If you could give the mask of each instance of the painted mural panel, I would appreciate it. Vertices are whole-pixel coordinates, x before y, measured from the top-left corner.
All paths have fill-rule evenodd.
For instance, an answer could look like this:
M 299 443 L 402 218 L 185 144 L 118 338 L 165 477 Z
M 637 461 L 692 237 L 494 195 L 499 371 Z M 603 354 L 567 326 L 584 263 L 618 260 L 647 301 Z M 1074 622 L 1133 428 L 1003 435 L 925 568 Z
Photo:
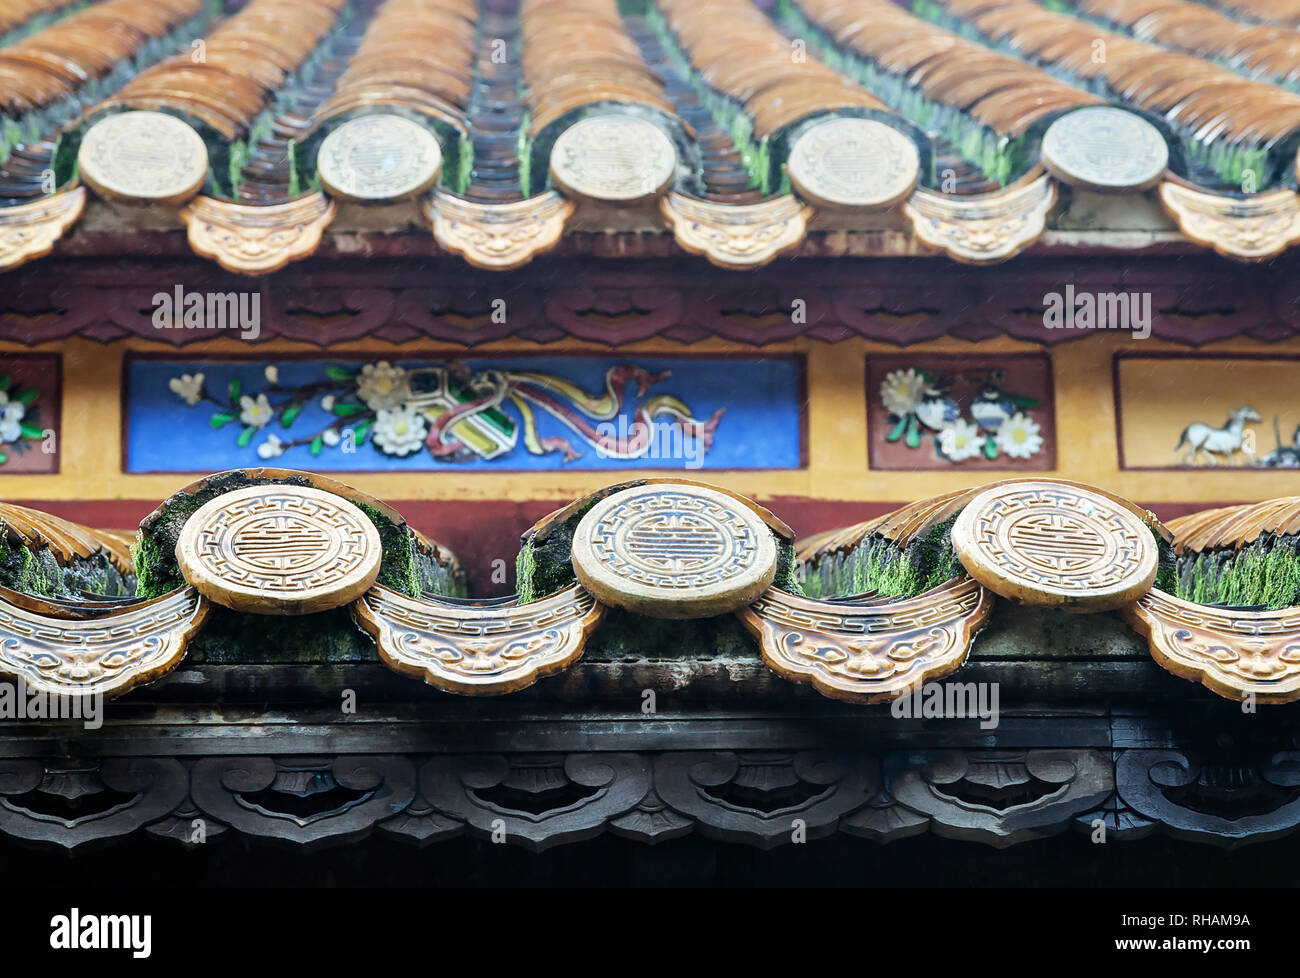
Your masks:
M 1190 356 L 1174 355 L 1116 356 L 1115 379 L 1120 466 L 1127 469 L 1206 469 L 1232 467 L 1264 470 L 1300 468 L 1300 359 L 1259 356 Z
M 0 358 L 0 475 L 57 473 L 59 468 L 57 449 L 61 403 L 60 376 L 60 357 L 48 355 L 20 355 L 2 354 Z
M 324 471 L 799 468 L 803 458 L 803 360 L 791 356 L 753 359 L 622 356 L 510 357 L 451 361 L 400 359 L 391 356 L 370 358 L 187 358 L 135 356 L 125 362 L 124 470 L 129 472 L 206 471 L 266 463 Z
M 1056 443 L 1051 367 L 1048 357 L 1036 355 L 915 355 L 868 356 L 867 381 L 869 457 L 871 468 L 887 470 L 948 469 L 1041 471 L 1055 469 Z

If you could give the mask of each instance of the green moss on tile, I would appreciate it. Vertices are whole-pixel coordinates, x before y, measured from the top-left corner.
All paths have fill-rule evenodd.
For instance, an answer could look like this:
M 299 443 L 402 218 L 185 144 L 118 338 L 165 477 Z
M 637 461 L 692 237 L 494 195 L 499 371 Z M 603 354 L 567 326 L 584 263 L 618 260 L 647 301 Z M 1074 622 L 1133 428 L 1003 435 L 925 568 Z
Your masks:
M 131 594 L 132 582 L 121 575 L 104 554 L 98 553 L 88 558 L 75 558 L 66 565 L 60 565 L 53 552 L 45 547 L 30 548 L 9 533 L 0 521 L 0 584 L 15 590 L 44 597 L 59 598 L 75 598 L 85 594 L 112 596 Z
M 608 660 L 637 660 L 647 658 L 677 658 L 694 661 L 721 658 L 758 658 L 757 644 L 733 614 L 697 619 L 660 619 L 643 616 L 621 609 L 614 608 L 607 611 L 604 619 L 588 640 L 584 655 L 587 659 Z
M 232 664 L 245 663 L 313 664 L 366 662 L 379 661 L 372 638 L 353 623 L 346 607 L 304 616 L 251 615 L 239 613 L 223 607 L 214 607 L 204 627 L 191 643 L 187 652 L 187 661 L 194 663 Z M 330 695 L 337 697 L 339 690 L 333 690 Z
M 811 597 L 826 598 L 841 597 L 869 591 L 892 597 L 910 597 L 940 585 L 962 571 L 951 544 L 951 529 L 955 516 L 937 525 L 904 549 L 881 537 L 869 537 L 847 553 L 828 555 L 810 566 L 804 576 L 805 590 Z
M 604 492 L 596 494 L 567 519 L 552 529 L 540 540 L 533 536 L 523 540 L 516 561 L 516 584 L 521 604 L 539 600 L 566 588 L 576 581 L 571 562 L 572 539 L 581 518 L 598 502 L 611 492 L 643 483 L 623 483 Z
M 1238 550 L 1227 550 L 1185 555 L 1177 561 L 1177 577 L 1173 593 L 1186 600 L 1204 604 L 1218 604 L 1230 606 L 1257 606 L 1272 610 L 1300 605 L 1300 537 L 1264 534 L 1257 541 Z

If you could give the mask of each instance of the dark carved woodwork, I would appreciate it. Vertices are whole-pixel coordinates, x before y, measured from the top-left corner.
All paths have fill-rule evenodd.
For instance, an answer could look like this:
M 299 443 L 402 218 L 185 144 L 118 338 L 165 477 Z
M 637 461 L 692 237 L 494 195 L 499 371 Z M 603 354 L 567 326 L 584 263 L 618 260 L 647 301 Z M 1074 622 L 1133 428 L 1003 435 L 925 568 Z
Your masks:
M 0 833 L 27 840 L 49 842 L 71 850 L 125 836 L 174 812 L 186 799 L 187 772 L 182 764 L 174 758 L 156 757 L 152 758 L 111 758 L 98 761 L 15 759 L 0 760 Z
M 687 343 L 714 336 L 757 347 L 805 336 L 831 343 L 856 336 L 904 346 L 951 335 L 974 342 L 1003 334 L 1046 346 L 1090 336 L 1090 331 L 1044 328 L 1042 296 L 1070 280 L 1078 290 L 1112 291 L 1118 285 L 1152 293 L 1152 335 L 1193 347 L 1242 334 L 1268 343 L 1296 334 L 1300 317 L 1287 289 L 1279 287 L 1300 257 L 1286 255 L 1260 270 L 1212 258 L 1147 255 L 1138 266 L 1125 257 L 1022 258 L 1011 266 L 972 270 L 943 265 L 943 288 L 935 288 L 935 261 L 921 259 L 819 260 L 778 261 L 758 275 L 739 273 L 722 277 L 695 263 L 654 259 L 594 263 L 562 258 L 503 276 L 458 266 L 431 272 L 427 263 L 393 258 L 379 266 L 362 262 L 312 260 L 260 279 L 260 339 L 279 337 L 324 345 L 371 337 L 396 343 L 428 338 L 470 347 L 510 338 L 547 343 L 566 337 L 623 345 L 659 337 Z M 149 265 L 45 261 L 8 273 L 0 308 L 0 339 L 30 345 L 76 336 L 106 342 L 134 335 L 180 347 L 212 338 L 206 329 L 155 329 L 152 299 L 160 282 L 179 282 L 192 291 L 245 291 L 249 281 L 201 262 L 162 261 Z M 795 297 L 807 303 L 802 316 L 791 315 Z
M 876 753 L 779 750 L 320 756 L 207 756 L 188 763 L 165 757 L 0 760 L 0 835 L 76 851 L 145 830 L 153 838 L 192 849 L 238 834 L 309 847 L 355 842 L 374 832 L 419 849 L 466 834 L 535 851 L 608 833 L 652 845 L 696 832 L 718 841 L 771 849 L 842 833 L 885 845 L 926 833 L 1002 848 L 1072 830 L 1100 842 L 1135 841 L 1159 833 L 1227 848 L 1282 837 L 1300 828 L 1300 754 L 1285 735 L 1270 747 L 1260 741 L 1238 747 L 1220 742 L 1209 748 L 896 749 Z
M 415 798 L 415 768 L 410 760 L 401 756 L 369 756 L 326 758 L 219 757 L 202 759 L 193 767 L 191 793 L 199 810 L 243 833 L 310 846 L 323 840 L 349 841 L 366 837 L 378 822 L 403 812 Z

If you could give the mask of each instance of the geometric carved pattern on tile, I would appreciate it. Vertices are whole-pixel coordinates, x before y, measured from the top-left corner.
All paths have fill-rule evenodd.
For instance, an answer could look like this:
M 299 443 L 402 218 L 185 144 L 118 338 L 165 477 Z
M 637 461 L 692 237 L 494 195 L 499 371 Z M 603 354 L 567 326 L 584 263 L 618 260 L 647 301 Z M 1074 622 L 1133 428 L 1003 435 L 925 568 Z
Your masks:
M 641 119 L 616 115 L 605 115 L 585 118 L 566 129 L 555 141 L 550 157 L 550 171 L 555 184 L 571 196 L 627 204 L 662 194 L 673 179 L 677 163 L 676 151 L 671 141 L 659 127 Z
M 437 140 L 427 128 L 403 117 L 385 113 L 354 118 L 331 132 L 320 144 L 317 159 L 318 172 L 324 189 L 334 196 L 361 201 L 397 200 L 418 194 L 429 188 L 438 179 L 442 164 L 442 154 Z
M 899 804 L 929 817 L 934 833 L 947 838 L 981 842 L 997 848 L 1054 835 L 1068 828 L 1073 816 L 1096 807 L 1112 793 L 1115 782 L 1109 753 L 1097 750 L 998 750 L 982 751 L 937 750 L 909 755 L 907 767 L 888 778 L 888 790 Z
M 919 187 L 904 206 L 904 212 L 911 221 L 916 235 L 926 243 L 943 250 L 954 260 L 972 264 L 995 263 L 1008 259 L 1035 242 L 1043 234 L 1047 216 L 1057 199 L 1056 185 L 1044 174 L 991 193 L 966 197 L 938 192 Z
M 499 271 L 521 267 L 537 255 L 550 249 L 560 240 L 566 223 L 574 209 L 574 204 L 552 190 L 525 200 L 506 203 L 482 203 L 465 200 L 439 191 L 423 200 L 421 209 L 432 225 L 435 239 L 447 251 L 458 254 L 475 267 Z
M 175 116 L 155 111 L 128 111 L 105 117 L 93 124 L 85 133 L 78 151 L 78 172 L 83 182 L 102 196 L 139 203 L 180 204 L 196 194 L 206 179 L 209 167 L 208 154 L 202 137 L 188 124 Z
M 1136 632 L 1147 637 L 1152 658 L 1172 674 L 1197 682 L 1223 697 L 1239 701 L 1248 693 L 1261 703 L 1287 703 L 1300 699 L 1300 606 L 1271 611 L 1235 610 L 1196 604 L 1153 589 L 1134 604 L 1121 610 L 1121 616 Z
M 1043 136 L 1041 153 L 1043 164 L 1053 175 L 1065 182 L 1101 192 L 1126 192 L 1145 189 L 1159 181 L 1168 163 L 1168 148 L 1163 136 L 1157 128 L 1137 114 L 1111 106 L 1093 106 L 1077 109 L 1055 120 Z
M 76 187 L 27 204 L 10 207 L 0 208 L 0 270 L 11 268 L 30 260 L 49 254 L 55 243 L 80 216 L 84 208 L 87 197 L 85 187 Z
M 448 693 L 493 695 L 507 693 L 528 687 L 540 678 L 565 669 L 582 656 L 586 640 L 603 616 L 604 608 L 578 584 L 529 604 L 483 607 L 407 597 L 377 584 L 350 607 L 355 623 L 374 638 L 382 660 L 397 672 L 419 678 Z
M 828 118 L 813 125 L 800 135 L 789 152 L 787 167 L 793 188 L 805 199 L 818 207 L 886 209 L 911 194 L 919 178 L 919 155 L 912 140 L 889 125 L 869 119 L 847 118 Z
M 804 237 L 814 209 L 790 194 L 751 204 L 723 204 L 687 196 L 673 191 L 660 201 L 661 212 L 673 231 L 678 244 L 688 252 L 705 255 L 711 263 L 724 268 L 741 269 L 756 268 L 769 262 L 782 252 L 799 244 Z
M 964 508 L 951 529 L 954 552 L 972 577 L 999 595 L 1030 605 L 1048 605 L 1074 612 L 1100 612 L 1125 606 L 1146 593 L 1154 582 L 1158 567 L 1158 552 L 1151 530 L 1132 510 L 1097 491 L 1053 480 L 1009 482 L 983 491 Z
M 251 486 L 223 494 L 205 504 L 185 522 L 174 550 L 184 578 L 215 602 L 245 613 L 299 615 L 328 610 L 351 602 L 371 587 L 380 570 L 382 544 L 374 523 L 355 505 L 328 492 L 299 486 Z
M 48 694 L 78 696 L 97 694 L 113 697 L 174 670 L 184 656 L 189 640 L 198 632 L 209 614 L 210 604 L 193 587 L 185 587 L 125 610 L 83 620 L 50 617 L 15 605 L 0 602 L 0 674 L 21 678 L 29 689 Z
M 579 581 L 600 601 L 652 617 L 669 618 L 697 618 L 731 612 L 752 602 L 770 586 L 776 572 L 777 552 L 774 536 L 757 514 L 731 496 L 705 487 L 680 485 L 641 485 L 616 492 L 597 503 L 580 521 L 572 539 L 572 564 Z
M 907 600 L 870 599 L 863 603 L 818 601 L 772 588 L 752 605 L 737 612 L 742 623 L 758 639 L 764 663 L 790 682 L 808 683 L 828 698 L 861 703 L 893 700 L 917 684 L 944 677 L 959 668 L 965 660 L 975 635 L 988 619 L 994 604 L 993 594 L 968 577 L 959 577 Z
M 1277 255 L 1300 239 L 1300 195 L 1288 188 L 1280 188 L 1242 199 L 1193 189 L 1167 181 L 1160 186 L 1160 196 L 1165 208 L 1178 224 L 1184 235 L 1193 241 L 1212 248 L 1221 255 L 1241 260 L 1264 261 Z
M 241 274 L 265 274 L 278 270 L 290 262 L 309 256 L 319 244 L 324 230 L 334 218 L 337 204 L 322 193 L 313 192 L 283 204 L 263 205 L 243 205 L 201 196 L 190 202 L 179 214 L 188 227 L 188 242 L 196 254 L 216 260 L 223 269 Z

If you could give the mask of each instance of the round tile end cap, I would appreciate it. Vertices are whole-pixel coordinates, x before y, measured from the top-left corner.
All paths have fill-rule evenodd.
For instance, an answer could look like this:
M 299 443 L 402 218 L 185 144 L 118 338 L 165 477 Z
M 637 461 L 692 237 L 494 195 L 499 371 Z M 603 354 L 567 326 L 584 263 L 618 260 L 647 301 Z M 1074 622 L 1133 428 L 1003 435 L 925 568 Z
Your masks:
M 1072 612 L 1099 612 L 1124 607 L 1146 594 L 1154 583 L 1160 558 L 1153 533 L 1135 513 L 1103 495 L 1078 486 L 1044 480 L 1026 480 L 993 487 L 975 496 L 959 515 L 950 532 L 955 553 L 971 577 L 1000 596 L 1029 605 L 1057 607 Z
M 572 565 L 579 580 L 599 601 L 651 617 L 678 619 L 712 616 L 734 611 L 753 602 L 772 585 L 776 573 L 777 547 L 772 531 L 752 509 L 733 497 L 712 489 L 688 485 L 654 484 L 625 489 L 600 501 L 580 520 L 572 542 Z
M 588 117 L 577 122 L 560 134 L 551 150 L 549 167 L 553 183 L 568 195 L 602 202 L 626 205 L 658 197 L 668 189 L 676 173 L 678 158 L 672 140 L 659 127 L 648 121 L 630 116 L 611 114 Z
M 197 194 L 205 182 L 209 167 L 207 148 L 201 136 L 186 122 L 172 115 L 150 110 L 131 110 L 107 116 L 92 124 L 83 136 L 78 152 L 78 171 L 80 178 L 100 196 L 129 202 L 181 204 Z
M 199 508 L 184 524 L 174 551 L 183 577 L 202 594 L 217 603 L 237 611 L 256 614 L 299 615 L 329 610 L 350 603 L 371 587 L 379 574 L 383 548 L 376 526 L 357 506 L 338 496 L 315 488 L 285 485 L 252 486 L 220 495 Z

